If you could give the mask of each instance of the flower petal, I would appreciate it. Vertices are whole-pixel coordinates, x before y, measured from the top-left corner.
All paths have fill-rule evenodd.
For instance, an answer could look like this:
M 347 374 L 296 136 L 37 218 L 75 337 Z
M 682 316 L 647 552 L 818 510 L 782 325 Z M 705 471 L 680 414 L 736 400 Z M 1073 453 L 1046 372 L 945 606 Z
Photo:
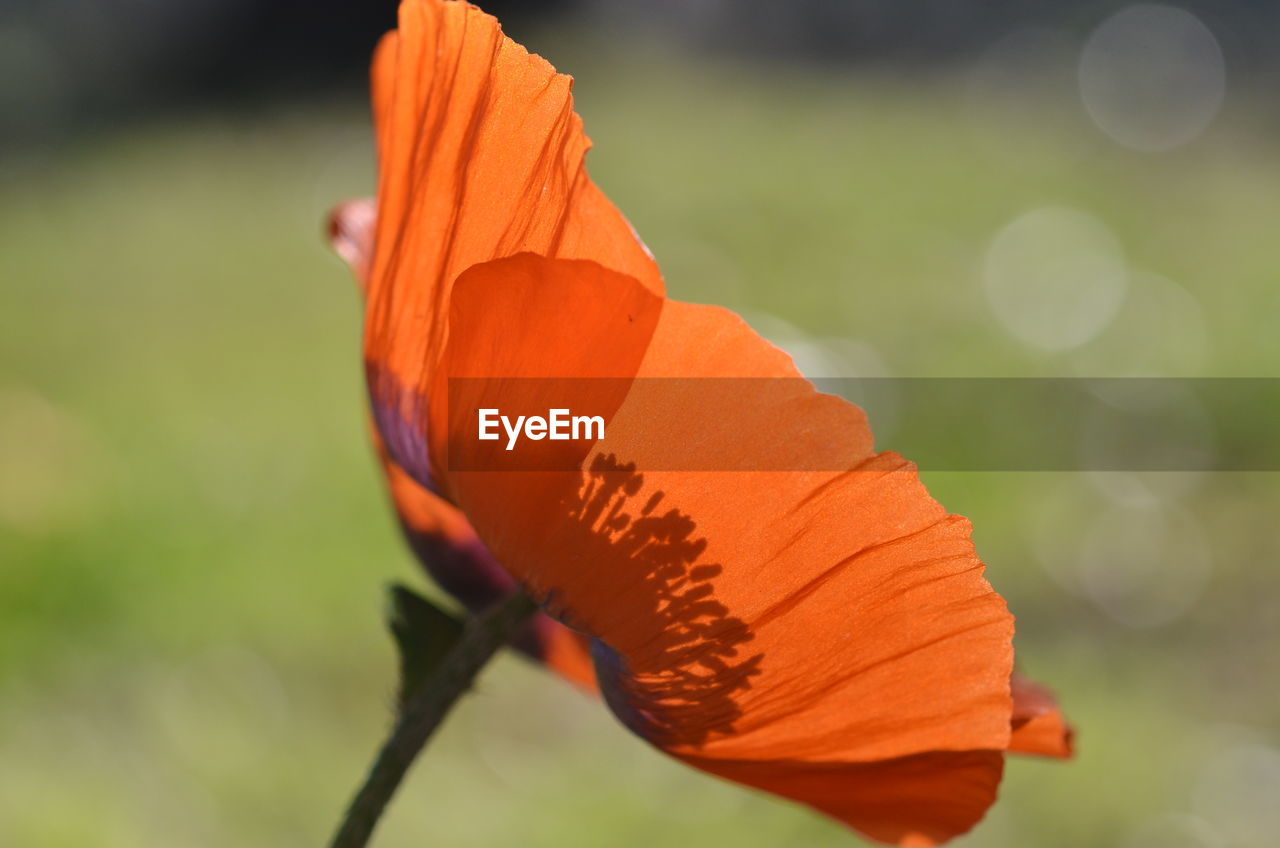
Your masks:
M 638 280 L 652 292 L 663 291 L 657 267 L 624 218 L 588 179 L 583 162 L 589 143 L 573 110 L 571 79 L 503 35 L 496 20 L 467 3 L 442 0 L 406 0 L 400 6 L 398 32 L 382 40 L 373 58 L 373 100 L 380 161 L 377 224 L 366 311 L 365 356 L 375 417 L 394 459 L 422 483 L 430 482 L 423 446 L 409 443 L 421 433 L 420 408 L 411 398 L 426 389 L 448 334 L 447 307 L 453 282 L 462 271 L 480 262 L 530 251 L 553 257 L 588 259 Z
M 342 202 L 330 212 L 327 229 L 331 247 L 350 267 L 362 292 L 366 292 L 372 255 L 374 230 L 376 225 L 376 206 L 373 198 L 359 198 Z
M 818 764 L 783 761 L 745 762 L 687 759 L 690 764 L 728 779 L 800 801 L 840 821 L 855 823 L 858 830 L 874 840 L 906 846 L 933 846 L 972 829 L 995 799 L 1003 768 L 1002 754 L 992 751 L 936 752 L 868 764 Z
M 1074 751 L 1074 730 L 1067 722 L 1052 692 L 1045 687 L 1021 675 L 1015 673 L 1010 681 L 1013 701 L 1011 751 L 1061 758 L 1071 757 Z
M 946 514 L 920 484 L 913 466 L 893 454 L 873 454 L 864 416 L 855 406 L 806 388 L 788 359 L 727 311 L 664 300 L 652 331 L 642 329 L 650 311 L 639 282 L 583 264 L 522 255 L 518 274 L 510 261 L 474 268 L 457 283 L 445 372 L 490 379 L 500 393 L 512 377 L 751 377 L 758 390 L 726 417 L 722 398 L 703 402 L 696 391 L 674 392 L 668 409 L 650 392 L 637 404 L 629 393 L 608 413 L 607 438 L 582 453 L 579 471 L 445 471 L 448 488 L 500 562 L 543 600 L 550 614 L 593 636 L 597 673 L 608 704 L 630 728 L 667 752 L 701 767 L 819 807 L 872 836 L 887 832 L 885 823 L 861 805 L 814 796 L 813 774 L 864 774 L 867 765 L 943 752 L 988 752 L 951 771 L 930 772 L 942 797 L 969 798 L 964 815 L 932 816 L 920 806 L 917 821 L 897 822 L 903 840 L 916 832 L 934 840 L 969 827 L 993 795 L 972 788 L 994 784 L 1010 733 L 1011 615 L 985 580 L 964 519 Z M 746 467 L 752 450 L 791 451 L 797 459 L 842 444 L 848 471 L 637 471 L 671 434 L 655 430 L 655 421 L 668 422 L 716 447 L 725 468 Z M 903 780 L 900 808 L 910 813 L 912 780 Z M 433 403 L 432 426 L 445 430 L 445 414 Z M 457 445 L 466 439 L 459 417 L 452 422 Z
M 635 279 L 583 260 L 557 260 L 524 253 L 472 267 L 458 279 L 451 303 L 450 322 L 461 322 L 453 331 L 457 336 L 429 394 L 428 426 L 433 468 L 444 469 L 450 465 L 450 450 L 466 452 L 452 457 L 453 465 L 491 472 L 508 454 L 502 440 L 482 443 L 475 438 L 475 410 L 486 407 L 547 409 L 545 401 L 554 398 L 558 387 L 572 393 L 584 408 L 593 408 L 608 418 L 623 401 L 662 312 L 664 301 Z M 539 486 L 576 484 L 576 474 L 519 474 L 508 483 L 542 502 L 548 498 L 535 496 Z M 571 441 L 558 444 L 564 457 L 558 467 L 576 468 L 586 456 L 591 444 Z M 458 503 L 453 484 L 462 474 L 446 475 L 442 494 Z M 566 378 L 560 382 L 527 378 Z M 451 430 L 462 437 L 449 440 Z

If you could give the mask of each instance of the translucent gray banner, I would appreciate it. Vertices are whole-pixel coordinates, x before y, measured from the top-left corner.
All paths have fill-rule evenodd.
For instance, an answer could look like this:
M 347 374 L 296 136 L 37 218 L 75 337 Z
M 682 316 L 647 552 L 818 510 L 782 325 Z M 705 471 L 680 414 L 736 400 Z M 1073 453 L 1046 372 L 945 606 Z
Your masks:
M 454 470 L 574 470 L 591 452 L 608 452 L 642 470 L 847 470 L 857 427 L 833 426 L 830 406 L 814 412 L 813 427 L 824 428 L 820 438 L 806 437 L 804 452 L 780 450 L 777 443 L 804 422 L 810 388 L 851 401 L 866 412 L 878 451 L 897 451 L 925 470 L 966 471 L 1280 471 L 1280 378 L 935 378 L 745 379 L 739 378 L 543 379 L 451 379 L 449 461 Z M 523 414 L 526 422 L 558 409 L 569 424 L 519 429 L 512 444 L 509 427 Z M 603 419 L 607 438 L 598 441 L 584 419 Z M 496 410 L 485 414 L 492 438 L 479 442 L 481 409 Z M 572 419 L 581 417 L 577 438 L 551 440 L 550 431 L 573 435 Z M 508 415 L 507 430 L 497 419 Z

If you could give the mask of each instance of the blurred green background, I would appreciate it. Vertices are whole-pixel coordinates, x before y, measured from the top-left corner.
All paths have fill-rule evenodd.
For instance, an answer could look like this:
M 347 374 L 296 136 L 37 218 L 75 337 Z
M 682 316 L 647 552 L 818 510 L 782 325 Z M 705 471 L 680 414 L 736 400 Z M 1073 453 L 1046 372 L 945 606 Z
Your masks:
M 0 846 L 314 846 L 323 843 L 388 723 L 395 659 L 379 618 L 384 585 L 394 578 L 425 586 L 397 534 L 364 433 L 359 301 L 347 271 L 322 243 L 321 220 L 332 203 L 373 189 L 371 141 L 362 97 L 316 94 L 266 105 L 172 111 L 5 155 L 0 185 Z M 648 44 L 619 46 L 596 31 L 531 30 L 530 43 L 576 77 L 579 109 L 596 144 L 590 170 L 660 258 L 672 296 L 734 307 L 816 376 L 1274 376 L 1280 363 L 1280 293 L 1275 223 L 1280 217 L 1280 135 L 1264 93 L 1234 77 L 1217 92 L 1212 61 L 1199 64 L 1164 112 L 1117 107 L 1106 84 L 1089 92 L 1085 39 L 1005 39 L 942 71 L 895 72 L 689 55 Z M 991 578 L 1017 614 L 1023 670 L 1054 685 L 1080 733 L 1078 759 L 1065 765 L 1014 758 L 997 805 L 963 845 L 1264 848 L 1280 834 L 1280 605 L 1275 474 L 925 473 L 943 504 L 970 517 Z M 843 845 L 856 840 L 817 815 L 685 769 L 634 740 L 602 707 L 516 658 L 501 657 L 431 745 L 385 821 L 377 846 Z M 980 409 L 960 409 L 941 429 L 991 427 Z

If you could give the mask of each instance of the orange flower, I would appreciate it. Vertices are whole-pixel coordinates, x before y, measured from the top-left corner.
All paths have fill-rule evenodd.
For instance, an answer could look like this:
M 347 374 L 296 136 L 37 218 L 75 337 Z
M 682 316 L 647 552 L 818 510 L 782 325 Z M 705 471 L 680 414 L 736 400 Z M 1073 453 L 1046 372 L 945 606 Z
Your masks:
M 610 708 L 635 734 L 697 768 L 810 805 L 881 842 L 933 845 L 969 829 L 993 802 L 1006 750 L 1066 755 L 1071 737 L 1050 695 L 1012 675 L 1012 616 L 984 578 L 965 519 L 949 514 L 926 493 L 912 464 L 893 453 L 876 453 L 862 411 L 803 382 L 790 360 L 726 310 L 668 300 L 654 261 L 624 219 L 588 178 L 583 163 L 588 144 L 572 105 L 569 79 L 504 36 L 494 18 L 455 0 L 404 0 L 399 27 L 378 45 L 371 74 L 380 170 L 376 208 L 361 200 L 338 207 L 331 227 L 336 248 L 353 266 L 367 294 L 365 356 L 372 415 L 394 500 L 411 540 L 448 589 L 473 606 L 484 606 L 518 580 L 550 615 L 532 633 L 530 650 L 574 681 L 597 685 Z M 515 471 L 528 444 L 504 455 L 504 444 L 474 440 L 474 409 L 537 400 L 526 378 L 573 379 L 577 398 L 608 419 L 605 440 L 558 443 L 553 469 Z M 663 446 L 677 439 L 705 446 L 709 471 L 660 471 Z M 731 395 L 698 389 L 701 378 L 754 378 Z M 687 389 L 655 393 L 634 390 L 647 378 L 682 378 Z M 845 471 L 774 471 L 767 468 L 801 468 L 818 452 Z

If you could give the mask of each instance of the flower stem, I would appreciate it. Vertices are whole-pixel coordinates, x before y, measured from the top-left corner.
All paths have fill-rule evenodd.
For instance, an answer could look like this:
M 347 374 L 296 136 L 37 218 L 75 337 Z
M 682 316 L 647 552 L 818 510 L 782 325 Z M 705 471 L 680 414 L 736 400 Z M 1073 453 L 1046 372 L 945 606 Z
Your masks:
M 330 848 L 365 848 L 380 817 L 415 759 L 455 703 L 472 685 L 478 673 L 501 647 L 517 635 L 536 610 L 536 604 L 521 590 L 517 589 L 486 612 L 470 620 L 462 635 L 437 668 L 407 700 L 390 735 L 383 744 L 364 781 L 352 800 L 337 831 L 329 844 Z

